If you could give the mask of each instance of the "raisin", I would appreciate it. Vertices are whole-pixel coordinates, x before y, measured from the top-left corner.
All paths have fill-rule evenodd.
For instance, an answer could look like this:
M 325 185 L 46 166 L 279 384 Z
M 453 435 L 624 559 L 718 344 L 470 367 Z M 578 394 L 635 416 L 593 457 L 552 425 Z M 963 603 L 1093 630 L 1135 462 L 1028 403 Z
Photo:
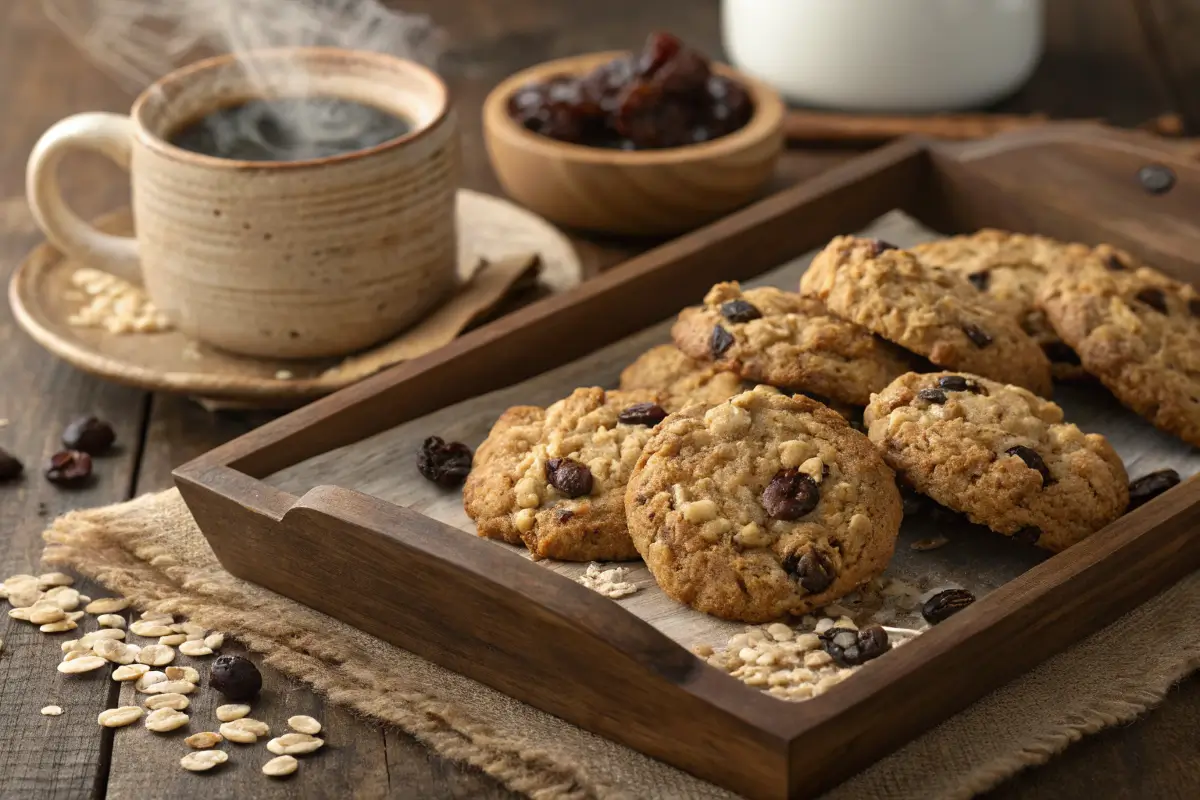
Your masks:
M 711 333 L 709 345 L 711 354 L 714 358 L 718 358 L 726 352 L 734 343 L 734 337 L 729 332 L 719 325 L 715 325 Z
M 1027 526 L 1020 529 L 1012 535 L 1013 539 L 1024 544 L 1032 545 L 1036 545 L 1042 533 L 1040 529 L 1035 526 Z
M 928 388 L 920 390 L 916 395 L 920 399 L 933 404 L 943 404 L 947 401 L 947 397 L 944 391 L 938 388 Z
M 1152 287 L 1141 289 L 1135 296 L 1137 300 L 1153 308 L 1161 313 L 1167 313 L 1166 297 L 1164 292 L 1160 289 Z
M 968 391 L 976 394 L 987 395 L 987 391 L 985 387 L 975 381 L 970 380 L 963 376 L 957 375 L 948 375 L 939 378 L 938 383 L 939 387 L 947 391 Z
M 1079 365 L 1081 361 L 1077 353 L 1069 345 L 1059 340 L 1050 340 L 1042 343 L 1042 348 L 1048 359 L 1055 363 L 1074 365 Z
M 1180 483 L 1181 477 L 1175 469 L 1165 469 L 1149 473 L 1129 483 L 1129 502 L 1127 510 L 1132 510 L 1141 506 Z
M 546 462 L 545 470 L 547 481 L 555 488 L 568 497 L 573 498 L 588 495 L 593 490 L 594 480 L 588 467 L 580 462 L 570 458 L 552 458 Z
M 633 425 L 655 426 L 667 416 L 667 412 L 658 404 L 650 402 L 642 402 L 627 407 L 618 414 L 618 422 Z
M 1021 445 L 1017 445 L 1005 451 L 1007 455 L 1019 457 L 1029 468 L 1040 472 L 1043 487 L 1053 484 L 1055 480 L 1041 456 L 1034 449 Z
M 935 625 L 941 622 L 972 604 L 976 599 L 972 593 L 964 589 L 947 589 L 932 596 L 924 603 L 921 609 L 921 614 L 928 623 Z
M 985 270 L 967 274 L 967 278 L 979 291 L 986 291 L 990 282 L 990 274 Z
M 886 241 L 878 239 L 873 239 L 871 242 L 871 256 L 878 256 L 882 253 L 890 250 L 894 250 L 898 249 L 897 246 Z
M 262 676 L 256 666 L 248 659 L 235 655 L 221 655 L 214 661 L 210 670 L 209 685 L 228 699 L 234 701 L 243 701 L 252 699 L 260 693 L 262 686 Z
M 472 462 L 472 452 L 466 445 L 458 442 L 446 442 L 438 436 L 432 436 L 424 440 L 417 458 L 417 466 L 420 474 L 429 480 L 443 487 L 452 488 L 462 483 L 469 473 Z
M 115 432 L 110 424 L 101 420 L 94 416 L 89 416 L 76 419 L 65 428 L 62 438 L 63 445 L 68 449 L 87 453 L 91 455 L 100 455 L 109 449 L 115 441 Z
M 770 518 L 789 521 L 798 519 L 813 510 L 819 504 L 820 494 L 818 484 L 808 475 L 792 467 L 778 472 L 772 479 L 762 493 L 761 501 Z
M 555 513 L 556 520 L 560 523 L 565 523 L 571 520 L 575 515 L 573 510 L 565 508 L 558 508 Z
M 719 309 L 723 317 L 734 323 L 745 323 L 762 317 L 760 310 L 748 301 L 741 299 L 737 299 L 723 303 Z
M 859 630 L 844 628 L 832 628 L 820 635 L 822 647 L 830 656 L 838 666 L 846 667 L 861 665 L 882 655 L 890 649 L 890 642 L 886 632 L 880 625 L 869 625 Z
M 963 323 L 961 327 L 965 335 L 979 348 L 985 348 L 992 344 L 993 340 L 989 334 L 977 325 L 973 323 Z
M 23 465 L 21 461 L 3 449 L 0 449 L 0 482 L 4 482 L 14 480 L 22 474 L 23 470 Z
M 90 455 L 81 451 L 65 450 L 54 454 L 50 459 L 46 467 L 45 476 L 48 481 L 57 485 L 65 487 L 76 487 L 85 483 L 92 476 L 92 461 Z
M 828 589 L 836 577 L 836 568 L 828 556 L 818 550 L 809 550 L 799 555 L 794 554 L 785 560 L 784 569 L 793 576 L 804 590 L 810 593 L 819 593 Z

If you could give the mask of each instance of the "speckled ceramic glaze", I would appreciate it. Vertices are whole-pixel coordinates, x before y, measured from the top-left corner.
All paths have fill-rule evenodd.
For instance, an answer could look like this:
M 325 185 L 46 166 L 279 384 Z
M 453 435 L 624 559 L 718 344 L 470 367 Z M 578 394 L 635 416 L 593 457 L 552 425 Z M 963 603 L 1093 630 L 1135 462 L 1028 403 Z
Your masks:
M 458 151 L 456 122 L 443 83 L 432 73 L 416 64 L 381 54 L 320 48 L 301 48 L 258 52 L 249 68 L 226 56 L 200 62 L 164 77 L 136 100 L 130 116 L 84 113 L 59 122 L 42 137 L 31 156 L 27 176 L 32 211 L 51 242 L 69 255 L 128 279 L 143 281 L 152 299 L 188 335 L 232 352 L 263 357 L 311 357 L 343 354 L 371 345 L 414 323 L 455 289 L 456 277 L 455 193 Z M 369 104 L 411 120 L 414 132 L 371 148 L 312 161 L 248 162 L 195 154 L 166 143 L 170 134 L 214 109 L 256 97 L 307 94 L 339 97 Z M 136 240 L 99 233 L 74 215 L 62 200 L 53 173 L 64 152 L 80 148 L 100 151 L 132 171 Z

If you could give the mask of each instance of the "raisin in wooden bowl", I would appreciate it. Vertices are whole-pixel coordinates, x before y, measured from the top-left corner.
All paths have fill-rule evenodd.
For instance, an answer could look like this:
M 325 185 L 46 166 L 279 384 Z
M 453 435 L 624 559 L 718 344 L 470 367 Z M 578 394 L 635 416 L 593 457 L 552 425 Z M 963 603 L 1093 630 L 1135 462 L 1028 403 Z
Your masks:
M 484 102 L 483 119 L 486 147 L 494 169 L 507 194 L 531 209 L 560 225 L 599 232 L 628 235 L 663 235 L 683 233 L 717 219 L 759 197 L 771 177 L 783 146 L 782 122 L 785 108 L 779 96 L 763 83 L 721 64 L 711 63 L 711 72 L 735 82 L 749 94 L 754 110 L 745 126 L 702 143 L 654 149 L 630 150 L 561 141 L 526 129 L 511 113 L 511 100 L 522 88 L 564 75 L 582 75 L 627 53 L 601 52 L 546 62 L 514 74 L 494 88 Z

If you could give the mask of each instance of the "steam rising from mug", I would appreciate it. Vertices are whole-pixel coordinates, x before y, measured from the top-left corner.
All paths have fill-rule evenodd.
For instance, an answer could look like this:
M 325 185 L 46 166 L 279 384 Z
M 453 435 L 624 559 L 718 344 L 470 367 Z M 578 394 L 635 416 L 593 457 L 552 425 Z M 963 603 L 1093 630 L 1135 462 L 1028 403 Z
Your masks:
M 377 0 L 42 0 L 46 13 L 89 58 L 130 91 L 140 91 L 171 70 L 206 56 L 226 52 L 241 56 L 260 49 L 293 46 L 328 46 L 384 52 L 432 66 L 441 52 L 442 35 L 427 16 L 388 10 Z M 286 114 L 264 121 L 262 106 L 251 106 L 245 114 L 213 116 L 213 136 L 223 141 L 246 141 L 271 151 L 275 144 L 262 136 L 263 130 L 283 131 L 290 147 L 309 142 L 317 152 L 327 142 L 351 140 L 365 133 L 366 117 L 350 105 L 331 114 L 329 105 L 292 104 L 270 109 L 276 114 L 286 107 Z M 258 86 L 266 86 L 266 78 L 256 77 L 253 60 L 242 59 L 243 69 Z

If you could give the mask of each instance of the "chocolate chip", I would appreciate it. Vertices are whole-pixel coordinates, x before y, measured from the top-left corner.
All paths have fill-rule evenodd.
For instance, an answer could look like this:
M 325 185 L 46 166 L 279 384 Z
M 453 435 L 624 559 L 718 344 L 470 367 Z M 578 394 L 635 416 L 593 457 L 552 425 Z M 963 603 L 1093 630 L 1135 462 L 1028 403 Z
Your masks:
M 630 406 L 621 411 L 618 416 L 618 422 L 633 425 L 655 426 L 667 416 L 667 412 L 658 404 L 650 402 L 642 402 Z
M 1050 340 L 1042 343 L 1042 348 L 1047 357 L 1051 362 L 1063 364 L 1078 365 L 1081 363 L 1079 356 L 1069 345 L 1059 340 Z
M 460 442 L 446 442 L 438 436 L 431 436 L 424 440 L 417 458 L 417 466 L 420 474 L 429 480 L 443 487 L 452 488 L 462 483 L 470 471 L 472 460 L 472 454 L 470 448 Z
M 1114 253 L 1110 253 L 1104 260 L 1105 266 L 1111 271 L 1123 271 L 1129 268 L 1128 267 L 1120 256 Z
M 565 523 L 572 519 L 575 515 L 573 510 L 565 508 L 560 508 L 555 511 L 556 520 L 560 523 Z
M 711 333 L 709 345 L 710 351 L 713 357 L 717 358 L 724 354 L 734 343 L 734 337 L 729 332 L 719 325 L 715 325 Z
M 67 449 L 83 452 L 92 455 L 100 455 L 109 449 L 115 441 L 115 433 L 111 425 L 94 416 L 89 416 L 76 419 L 67 425 L 62 436 L 62 443 Z
M 977 394 L 984 395 L 988 394 L 986 387 L 963 376 L 957 375 L 947 375 L 938 379 L 938 383 L 939 387 L 946 391 L 968 391 Z
M 883 240 L 877 239 L 873 239 L 871 242 L 871 256 L 877 256 L 886 251 L 898 249 L 895 245 Z
M 743 299 L 735 299 L 722 304 L 719 309 L 723 317 L 734 323 L 745 323 L 762 317 L 762 313 L 754 305 Z
M 574 498 L 590 494 L 593 488 L 594 480 L 590 471 L 587 466 L 571 458 L 553 458 L 547 461 L 545 470 L 547 479 L 550 484 L 568 497 Z
M 14 480 L 22 474 L 23 470 L 23 465 L 21 461 L 3 449 L 0 449 L 0 482 L 4 482 Z
M 1188 300 L 1188 308 L 1191 315 L 1195 317 L 1200 317 L 1200 298 L 1193 298 Z
M 1180 483 L 1181 477 L 1175 469 L 1165 469 L 1147 474 L 1130 482 L 1129 487 L 1129 502 L 1127 510 L 1132 510 L 1141 506 Z
M 1166 297 L 1164 292 L 1160 289 L 1152 287 L 1141 289 L 1135 296 L 1136 299 L 1162 313 L 1167 313 Z
M 784 570 L 793 576 L 804 590 L 810 593 L 819 593 L 828 589 L 836 577 L 836 568 L 827 555 L 820 551 L 807 549 L 804 553 L 790 555 L 783 561 Z
M 774 519 L 785 520 L 796 520 L 813 510 L 818 504 L 820 497 L 818 484 L 809 476 L 792 467 L 778 472 L 763 491 L 761 501 L 769 516 Z
M 942 404 L 946 402 L 947 397 L 944 391 L 938 388 L 927 388 L 920 390 L 917 394 L 918 398 L 933 404 Z
M 1027 526 L 1018 530 L 1012 537 L 1016 541 L 1030 545 L 1036 545 L 1042 533 L 1040 529 L 1035 526 Z
M 967 278 L 979 291 L 986 291 L 990 282 L 990 274 L 985 270 L 968 274 Z
M 972 593 L 964 589 L 947 589 L 932 596 L 924 603 L 921 609 L 921 614 L 928 623 L 936 625 L 975 602 L 976 598 Z
M 839 666 L 845 667 L 861 665 L 881 655 L 890 650 L 890 642 L 886 632 L 880 625 L 869 625 L 859 630 L 844 628 L 832 628 L 820 635 L 822 647 Z
M 1006 450 L 1006 454 L 1020 458 L 1028 467 L 1039 472 L 1042 478 L 1042 483 L 1043 487 L 1053 484 L 1055 481 L 1043 459 L 1036 451 L 1031 448 L 1021 445 L 1017 445 Z
M 979 348 L 985 348 L 992 344 L 993 340 L 991 336 L 978 326 L 972 323 L 963 323 L 961 327 L 966 336 Z
M 50 459 L 46 467 L 45 476 L 47 480 L 54 484 L 66 487 L 74 487 L 79 486 L 86 482 L 92 473 L 92 461 L 90 455 L 81 451 L 65 450 L 54 454 Z

